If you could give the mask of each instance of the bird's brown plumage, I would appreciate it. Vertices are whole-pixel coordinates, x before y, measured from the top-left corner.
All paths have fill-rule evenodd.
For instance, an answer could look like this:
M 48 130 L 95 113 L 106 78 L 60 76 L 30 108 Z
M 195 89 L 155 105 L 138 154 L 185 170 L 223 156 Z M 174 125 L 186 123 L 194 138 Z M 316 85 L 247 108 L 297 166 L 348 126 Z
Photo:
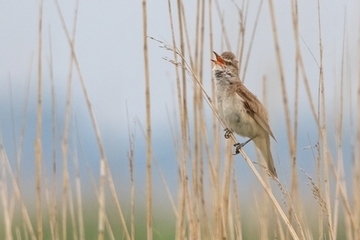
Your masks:
M 239 96 L 245 100 L 244 104 L 248 112 L 263 129 L 275 140 L 276 140 L 272 132 L 268 123 L 268 115 L 266 110 L 256 96 L 247 89 L 240 80 L 236 84 L 236 88 L 234 88 Z M 238 62 L 235 55 L 231 52 L 227 51 L 221 54 L 221 56 L 225 61 L 227 67 L 234 73 L 238 76 Z
M 236 85 L 236 92 L 243 100 L 244 98 L 244 105 L 247 111 L 264 130 L 275 140 L 276 140 L 272 132 L 268 123 L 269 122 L 268 117 L 267 111 L 261 103 L 254 94 L 249 91 L 243 84 L 242 82 L 237 82 Z
M 213 71 L 214 77 L 217 81 L 217 97 L 222 118 L 228 120 L 227 124 L 232 127 L 231 131 L 233 131 L 240 135 L 248 137 L 252 140 L 260 151 L 267 163 L 268 168 L 273 176 L 277 177 L 276 168 L 275 170 L 270 147 L 270 135 L 276 142 L 276 140 L 270 128 L 269 124 L 267 111 L 255 95 L 248 90 L 240 80 L 239 76 L 239 66 L 235 56 L 232 52 L 224 52 L 220 56 L 214 52 L 216 56 L 217 60 L 212 62 L 221 67 L 214 67 Z M 240 98 L 235 98 L 234 96 L 238 96 Z M 246 112 L 245 116 L 244 114 L 240 112 Z

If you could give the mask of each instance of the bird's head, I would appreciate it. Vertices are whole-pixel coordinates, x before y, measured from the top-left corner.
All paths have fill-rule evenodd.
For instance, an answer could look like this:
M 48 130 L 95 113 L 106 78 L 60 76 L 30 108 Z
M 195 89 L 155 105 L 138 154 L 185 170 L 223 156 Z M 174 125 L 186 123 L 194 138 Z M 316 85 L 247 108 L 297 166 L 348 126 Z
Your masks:
M 211 59 L 211 60 L 214 64 L 214 66 L 212 70 L 214 79 L 219 82 L 223 82 L 230 83 L 237 81 L 239 81 L 237 75 L 237 68 L 235 68 L 232 62 L 234 60 L 237 62 L 235 59 L 231 59 L 227 58 L 229 57 L 228 52 L 223 53 L 222 56 L 221 56 L 215 52 L 212 52 L 215 54 L 216 60 Z

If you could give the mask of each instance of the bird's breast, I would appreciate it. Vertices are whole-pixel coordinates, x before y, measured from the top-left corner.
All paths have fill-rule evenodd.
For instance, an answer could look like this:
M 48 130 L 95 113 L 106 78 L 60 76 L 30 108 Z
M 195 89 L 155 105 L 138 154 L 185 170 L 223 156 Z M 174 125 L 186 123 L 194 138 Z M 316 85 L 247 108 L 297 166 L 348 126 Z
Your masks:
M 232 93 L 228 92 L 217 96 L 219 113 L 227 128 L 229 128 L 236 133 L 242 136 L 248 137 L 250 138 L 256 135 L 257 124 L 253 118 L 249 114 L 246 109 L 244 105 L 244 100 L 236 92 Z

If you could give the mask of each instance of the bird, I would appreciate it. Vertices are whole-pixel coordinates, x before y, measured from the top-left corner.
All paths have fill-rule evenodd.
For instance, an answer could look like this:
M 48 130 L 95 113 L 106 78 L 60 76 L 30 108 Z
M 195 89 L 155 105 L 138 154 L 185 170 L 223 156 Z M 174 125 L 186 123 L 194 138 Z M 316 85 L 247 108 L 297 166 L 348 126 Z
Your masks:
M 247 89 L 238 76 L 239 72 L 238 62 L 232 52 L 225 52 L 220 55 L 214 52 L 216 60 L 211 59 L 214 64 L 212 71 L 213 78 L 215 81 L 215 89 L 217 102 L 216 107 L 220 117 L 225 125 L 225 138 L 229 138 L 231 133 L 235 132 L 238 135 L 249 138 L 246 142 L 235 144 L 235 154 L 238 154 L 240 149 L 245 146 L 248 142 L 253 141 L 256 146 L 260 151 L 267 164 L 267 167 L 272 176 L 277 178 L 277 174 L 272 157 L 270 145 L 270 136 L 276 141 L 276 140 L 270 128 L 268 117 L 268 114 L 265 108 L 255 95 Z

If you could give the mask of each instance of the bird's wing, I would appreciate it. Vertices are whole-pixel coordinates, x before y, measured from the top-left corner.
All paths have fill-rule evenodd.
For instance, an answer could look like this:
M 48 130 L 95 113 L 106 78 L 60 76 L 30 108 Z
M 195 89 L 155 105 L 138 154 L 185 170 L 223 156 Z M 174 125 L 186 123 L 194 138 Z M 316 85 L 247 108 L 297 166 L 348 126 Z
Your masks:
M 253 93 L 252 93 L 240 82 L 239 81 L 236 92 L 244 101 L 244 105 L 247 111 L 262 128 L 276 141 L 276 140 L 270 128 L 268 121 L 268 117 L 267 112 L 263 105 L 262 104 Z

